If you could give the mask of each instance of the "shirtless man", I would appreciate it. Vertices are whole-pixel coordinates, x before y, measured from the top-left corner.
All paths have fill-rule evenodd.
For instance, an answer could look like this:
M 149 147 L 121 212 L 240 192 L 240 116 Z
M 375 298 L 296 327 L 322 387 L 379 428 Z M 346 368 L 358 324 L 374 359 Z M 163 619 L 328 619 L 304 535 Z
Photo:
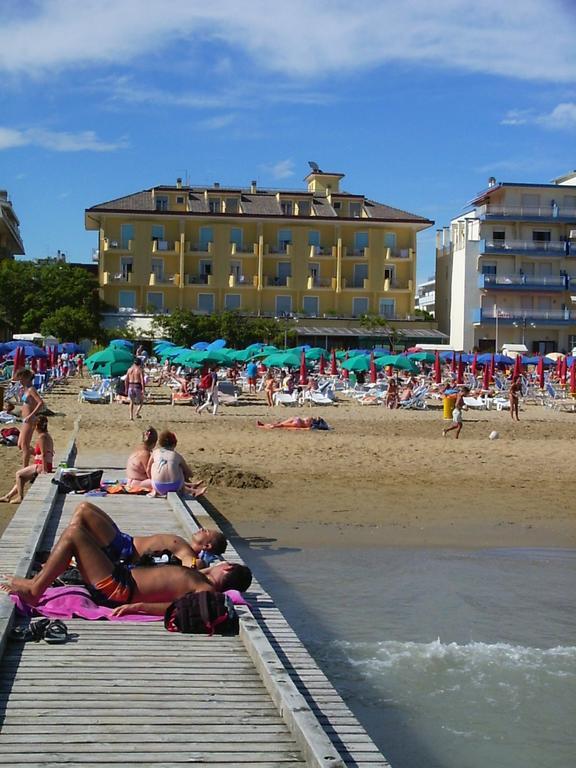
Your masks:
M 96 505 L 83 500 L 76 508 L 71 518 L 70 525 L 80 526 L 87 530 L 113 563 L 123 561 L 134 564 L 144 555 L 155 552 L 169 551 L 182 562 L 185 567 L 201 569 L 209 565 L 225 552 L 227 541 L 221 532 L 202 529 L 193 534 L 190 542 L 174 534 L 164 533 L 148 536 L 131 536 L 121 531 L 109 515 Z
M 131 569 L 124 565 L 114 564 L 106 555 L 88 530 L 79 525 L 69 525 L 62 534 L 41 571 L 32 579 L 9 577 L 0 587 L 5 592 L 17 595 L 29 605 L 37 604 L 45 590 L 66 570 L 72 557 L 76 559 L 78 567 L 95 600 L 99 603 L 114 608 L 116 616 L 128 613 L 144 613 L 150 615 L 164 615 L 171 602 L 190 592 L 220 592 L 231 589 L 247 590 L 251 584 L 252 576 L 250 569 L 243 565 L 224 562 L 213 566 L 204 572 L 182 566 L 142 567 Z
M 141 418 L 140 414 L 143 404 L 145 389 L 145 382 L 141 359 L 136 357 L 133 364 L 128 370 L 126 376 L 126 393 L 129 400 L 129 416 L 130 420 L 134 420 L 134 414 L 137 418 Z M 134 412 L 135 406 L 137 406 L 135 415 Z

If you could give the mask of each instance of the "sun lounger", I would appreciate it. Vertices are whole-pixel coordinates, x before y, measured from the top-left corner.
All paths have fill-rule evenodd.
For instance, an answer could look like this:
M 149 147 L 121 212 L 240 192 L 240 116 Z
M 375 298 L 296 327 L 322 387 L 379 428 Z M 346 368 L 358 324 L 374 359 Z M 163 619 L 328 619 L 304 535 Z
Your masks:
M 301 401 L 299 392 L 296 389 L 290 394 L 282 392 L 273 392 L 273 401 L 274 405 L 283 405 L 288 406 L 299 405 Z
M 313 390 L 311 391 L 304 391 L 302 395 L 302 402 L 311 405 L 335 405 L 335 399 L 331 390 L 328 390 L 328 394 L 318 391 Z
M 473 397 L 464 397 L 463 400 L 465 406 L 470 409 L 479 410 L 487 410 L 488 408 L 487 398 L 483 397 Z
M 113 399 L 113 392 L 110 379 L 103 379 L 99 386 L 94 389 L 84 389 L 79 392 L 79 402 L 102 403 L 112 403 Z

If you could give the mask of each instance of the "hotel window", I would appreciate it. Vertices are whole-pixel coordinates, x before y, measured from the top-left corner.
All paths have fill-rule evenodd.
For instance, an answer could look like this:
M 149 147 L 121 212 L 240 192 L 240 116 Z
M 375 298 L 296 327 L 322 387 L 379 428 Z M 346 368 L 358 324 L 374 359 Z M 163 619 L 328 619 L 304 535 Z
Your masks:
M 306 200 L 298 201 L 298 215 L 307 217 L 310 216 L 311 208 L 310 201 Z
M 291 244 L 292 240 L 291 230 L 287 229 L 280 229 L 278 232 L 278 250 L 281 252 L 286 252 L 287 246 Z
M 532 238 L 533 242 L 550 242 L 551 238 L 551 231 L 532 231 Z
M 494 230 L 493 233 L 493 242 L 496 244 L 502 244 L 504 243 L 506 239 L 506 235 L 505 231 L 498 230 L 498 231 Z
M 287 278 L 291 277 L 292 271 L 290 262 L 278 262 L 277 267 L 277 276 L 275 284 L 283 286 L 287 285 Z
M 382 317 L 391 319 L 395 317 L 395 301 L 392 299 L 380 299 L 379 304 L 379 315 Z
M 313 230 L 309 230 L 308 235 L 308 245 L 314 247 L 316 253 L 320 252 L 320 232 Z
M 237 249 L 240 250 L 242 246 L 243 242 L 243 230 L 240 228 L 236 228 L 234 227 L 230 229 L 230 244 L 236 244 Z
M 134 240 L 134 226 L 131 224 L 121 224 L 121 238 L 120 247 L 125 250 L 128 250 L 130 247 L 130 242 Z
M 209 213 L 221 213 L 221 202 L 220 198 L 212 198 L 208 200 Z
M 385 281 L 386 279 L 390 280 L 390 283 L 393 284 L 394 278 L 394 267 L 389 267 L 391 268 L 385 268 L 384 271 L 384 277 Z
M 521 194 L 521 204 L 522 208 L 527 210 L 527 212 L 533 212 L 540 207 L 540 195 L 536 194 Z
M 336 201 L 333 203 L 333 207 L 335 211 L 340 211 L 341 209 L 342 204 L 341 201 Z
M 239 203 L 238 198 L 226 198 L 225 203 L 225 208 L 227 213 L 237 213 L 239 209 Z
M 155 198 L 155 211 L 168 211 L 168 197 L 162 196 Z
M 210 313 L 214 312 L 214 294 L 210 293 L 199 293 L 198 296 L 198 300 L 197 304 L 198 310 L 203 312 Z
M 129 280 L 133 270 L 133 261 L 132 257 L 121 258 L 121 276 L 123 280 Z
M 384 235 L 384 247 L 387 248 L 395 249 L 397 244 L 397 238 L 396 233 L 392 232 L 386 232 Z
M 151 268 L 152 274 L 154 274 L 156 281 L 162 281 L 164 277 L 164 260 L 161 258 L 152 258 Z
M 212 261 L 204 260 L 200 260 L 199 265 L 200 282 L 203 284 L 208 284 L 208 276 L 212 274 Z
M 179 206 L 180 205 L 184 204 L 184 198 L 183 196 L 180 196 L 176 197 L 176 202 Z
M 319 313 L 319 298 L 311 296 L 305 296 L 303 299 L 303 310 L 305 315 L 317 317 Z
M 229 311 L 233 311 L 240 310 L 241 306 L 241 298 L 239 294 L 225 294 L 224 306 L 225 310 Z
M 136 309 L 136 296 L 135 291 L 120 291 L 118 295 L 118 307 L 121 309 Z
M 357 297 L 352 299 L 352 316 L 356 317 L 368 314 L 369 305 L 368 298 L 361 297 Z
M 278 316 L 285 316 L 291 314 L 292 310 L 292 296 L 279 296 L 281 295 L 275 297 L 275 314 Z
M 162 292 L 147 292 L 147 310 L 154 312 L 162 312 L 164 307 L 164 297 Z
M 497 267 L 496 263 L 483 263 L 481 267 L 481 275 L 490 275 L 495 276 L 497 273 Z
M 368 247 L 368 232 L 356 232 L 354 235 L 354 253 L 363 255 L 364 249 Z
M 292 216 L 293 212 L 293 205 L 292 201 L 281 201 L 281 206 L 282 214 L 285 216 Z
M 151 237 L 152 241 L 157 240 L 155 241 L 160 241 L 164 240 L 164 225 L 152 225 L 151 232 Z
M 199 251 L 209 251 L 209 244 L 213 242 L 214 238 L 213 231 L 213 227 L 200 227 L 199 234 Z
M 362 210 L 362 203 L 352 202 L 349 205 L 349 214 L 351 218 L 360 218 Z

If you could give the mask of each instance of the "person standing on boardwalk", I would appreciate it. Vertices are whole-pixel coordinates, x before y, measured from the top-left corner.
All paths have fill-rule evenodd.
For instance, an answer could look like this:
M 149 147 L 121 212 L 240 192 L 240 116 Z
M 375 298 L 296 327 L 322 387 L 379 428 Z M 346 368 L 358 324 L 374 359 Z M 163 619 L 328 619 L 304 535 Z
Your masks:
M 129 402 L 129 416 L 130 420 L 134 420 L 134 416 L 141 419 L 140 413 L 142 409 L 145 391 L 145 381 L 141 358 L 136 357 L 133 364 L 129 369 L 126 375 L 126 391 Z M 136 405 L 136 413 L 134 411 Z
M 469 394 L 470 390 L 468 387 L 463 387 L 459 391 L 456 398 L 455 405 L 452 416 L 453 424 L 451 427 L 444 429 L 442 433 L 443 437 L 446 437 L 449 431 L 456 430 L 455 438 L 458 440 L 463 424 L 462 412 L 464 408 L 464 398 Z
M 518 376 L 514 378 L 509 390 L 509 399 L 511 418 L 519 421 L 519 397 L 522 390 L 520 377 Z

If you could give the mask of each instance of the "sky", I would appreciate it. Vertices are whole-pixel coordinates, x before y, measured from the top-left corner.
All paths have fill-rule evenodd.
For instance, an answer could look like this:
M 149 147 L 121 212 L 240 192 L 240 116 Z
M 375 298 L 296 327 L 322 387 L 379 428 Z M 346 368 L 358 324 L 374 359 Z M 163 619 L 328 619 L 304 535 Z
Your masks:
M 430 218 L 436 224 L 418 236 L 418 280 L 434 275 L 435 231 L 461 212 L 492 175 L 499 181 L 546 183 L 576 167 L 576 0 L 484 0 L 479 5 L 459 0 L 289 0 L 153 0 L 0 0 L 0 188 L 7 189 L 20 223 L 27 258 L 44 258 L 62 250 L 70 261 L 89 261 L 98 235 L 84 230 L 84 208 L 160 184 L 174 184 L 178 176 L 194 185 L 236 185 L 303 189 L 310 159 L 326 171 L 344 173 L 342 189 Z

